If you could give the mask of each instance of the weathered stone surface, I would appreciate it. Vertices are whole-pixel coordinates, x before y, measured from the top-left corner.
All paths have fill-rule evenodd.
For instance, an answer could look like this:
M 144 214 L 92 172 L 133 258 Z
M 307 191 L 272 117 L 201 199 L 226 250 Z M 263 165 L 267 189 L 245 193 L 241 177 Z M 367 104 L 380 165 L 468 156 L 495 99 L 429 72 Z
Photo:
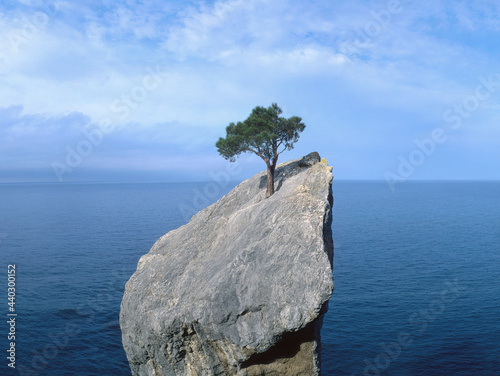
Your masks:
M 318 153 L 317 152 L 313 152 L 301 158 L 298 162 L 298 166 L 301 167 L 309 167 L 320 161 L 320 157 Z
M 264 171 L 243 182 L 214 204 L 196 214 L 189 223 L 161 237 L 147 254 L 140 259 L 137 270 L 127 283 L 121 307 L 120 320 L 124 347 L 134 376 L 213 375 L 239 375 L 243 376 L 272 375 L 319 375 L 319 333 L 333 288 L 332 271 L 333 246 L 331 233 L 332 181 L 331 167 L 314 152 L 302 159 L 281 164 L 276 171 L 276 194 L 265 200 L 266 176 Z

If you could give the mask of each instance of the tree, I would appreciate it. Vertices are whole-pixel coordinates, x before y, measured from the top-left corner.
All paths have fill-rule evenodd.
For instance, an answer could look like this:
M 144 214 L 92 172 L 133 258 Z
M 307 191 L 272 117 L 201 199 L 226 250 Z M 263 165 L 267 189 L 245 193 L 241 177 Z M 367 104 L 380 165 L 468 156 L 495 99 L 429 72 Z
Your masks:
M 300 133 L 306 128 L 300 117 L 294 116 L 287 119 L 279 116 L 283 113 L 281 109 L 275 102 L 270 107 L 266 108 L 258 106 L 254 108 L 248 118 L 242 122 L 234 123 L 230 123 L 226 128 L 226 138 L 221 138 L 216 142 L 216 146 L 220 155 L 234 163 L 237 155 L 246 152 L 253 152 L 265 161 L 267 168 L 267 183 L 266 198 L 270 197 L 274 192 L 274 174 L 279 155 L 285 151 L 293 149 L 294 143 L 298 141 Z

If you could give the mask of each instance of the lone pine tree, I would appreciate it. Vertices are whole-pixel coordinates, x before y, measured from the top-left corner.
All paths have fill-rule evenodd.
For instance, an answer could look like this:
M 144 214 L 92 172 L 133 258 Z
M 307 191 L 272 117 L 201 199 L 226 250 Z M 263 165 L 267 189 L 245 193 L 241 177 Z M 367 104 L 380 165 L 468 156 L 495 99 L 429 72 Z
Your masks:
M 258 106 L 254 108 L 248 118 L 242 122 L 234 123 L 230 123 L 226 128 L 226 138 L 220 137 L 216 144 L 217 149 L 220 155 L 234 163 L 237 155 L 246 152 L 253 152 L 265 161 L 267 168 L 267 183 L 266 198 L 270 197 L 274 192 L 274 175 L 279 155 L 285 151 L 293 149 L 294 143 L 298 141 L 300 134 L 305 128 L 301 118 L 297 116 L 293 116 L 287 119 L 279 116 L 283 113 L 281 109 L 275 102 L 270 107 L 266 108 Z

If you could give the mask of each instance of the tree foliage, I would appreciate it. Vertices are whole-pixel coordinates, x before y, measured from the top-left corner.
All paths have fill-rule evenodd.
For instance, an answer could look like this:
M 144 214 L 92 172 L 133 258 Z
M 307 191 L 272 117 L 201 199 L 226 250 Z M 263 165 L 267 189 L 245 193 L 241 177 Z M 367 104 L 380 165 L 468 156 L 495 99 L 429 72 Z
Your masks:
M 293 116 L 288 119 L 280 116 L 282 112 L 281 108 L 274 102 L 269 108 L 259 106 L 255 107 L 247 119 L 242 122 L 234 123 L 230 123 L 226 128 L 226 137 L 218 140 L 216 144 L 217 149 L 220 155 L 234 163 L 236 157 L 242 153 L 249 152 L 255 153 L 265 161 L 268 171 L 268 188 L 267 195 L 268 197 L 274 193 L 274 172 L 279 155 L 285 151 L 293 149 L 294 145 L 298 140 L 301 132 L 306 128 L 301 118 L 297 116 Z

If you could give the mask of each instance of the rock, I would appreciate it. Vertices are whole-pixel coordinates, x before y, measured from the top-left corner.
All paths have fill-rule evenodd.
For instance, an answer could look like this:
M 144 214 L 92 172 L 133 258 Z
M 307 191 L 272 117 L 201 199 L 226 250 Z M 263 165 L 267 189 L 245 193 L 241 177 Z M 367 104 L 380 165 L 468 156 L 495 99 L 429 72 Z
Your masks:
M 333 248 L 331 226 L 331 209 L 333 202 L 331 189 L 332 172 L 324 159 L 321 163 L 316 152 L 305 157 L 279 165 L 276 171 L 276 193 L 265 200 L 266 174 L 262 172 L 243 182 L 214 204 L 197 213 L 187 224 L 161 237 L 147 254 L 140 259 L 137 269 L 126 285 L 120 315 L 123 344 L 134 376 L 215 375 L 255 376 L 260 375 L 319 375 L 320 355 L 320 330 L 333 288 L 332 271 Z
M 299 167 L 309 167 L 313 165 L 321 160 L 320 155 L 316 152 L 312 152 L 306 156 L 302 157 L 298 162 Z

